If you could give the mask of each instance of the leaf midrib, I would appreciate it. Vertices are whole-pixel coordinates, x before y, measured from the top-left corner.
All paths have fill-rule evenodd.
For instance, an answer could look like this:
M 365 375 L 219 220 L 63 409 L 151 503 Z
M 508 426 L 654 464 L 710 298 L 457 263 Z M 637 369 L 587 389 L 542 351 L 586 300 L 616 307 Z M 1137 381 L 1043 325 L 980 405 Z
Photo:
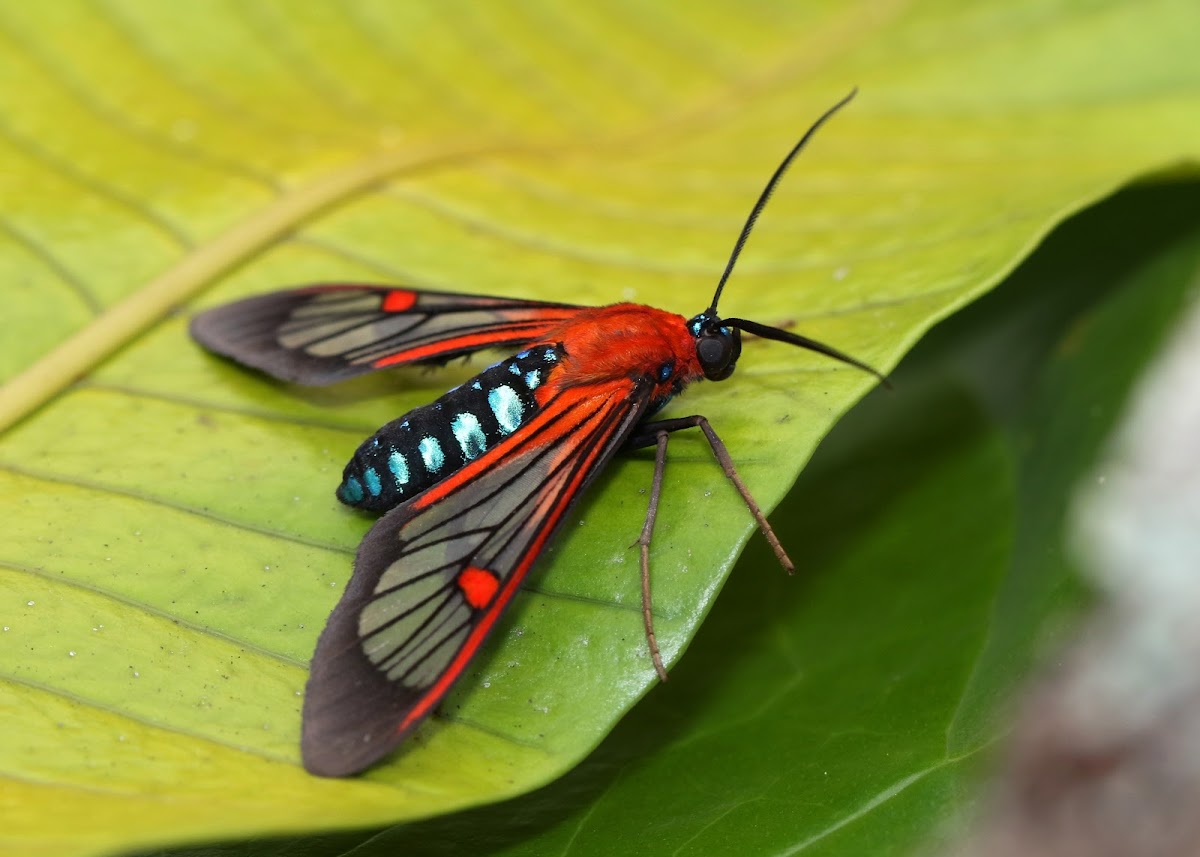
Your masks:
M 217 277 L 249 259 L 308 220 L 396 174 L 431 170 L 467 161 L 495 151 L 496 147 L 457 141 L 421 145 L 395 150 L 384 150 L 365 156 L 314 180 L 291 189 L 214 240 L 199 247 L 135 293 L 111 308 L 0 389 L 0 432 L 13 426 L 131 339 L 135 337 Z

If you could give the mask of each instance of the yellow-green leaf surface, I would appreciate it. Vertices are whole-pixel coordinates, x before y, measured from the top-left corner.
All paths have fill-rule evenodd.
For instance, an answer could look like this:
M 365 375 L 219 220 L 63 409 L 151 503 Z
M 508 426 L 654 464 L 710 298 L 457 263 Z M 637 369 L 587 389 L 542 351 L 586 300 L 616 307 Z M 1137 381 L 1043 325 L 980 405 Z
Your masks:
M 1193 2 L 963 3 L 448 4 L 238 2 L 182 4 L 115 1 L 0 5 L 0 379 L 0 504 L 0 694 L 6 726 L 0 739 L 1 840 L 19 854 L 90 854 L 169 842 L 400 821 L 497 799 L 543 784 L 580 760 L 654 681 L 641 632 L 634 540 L 643 514 L 650 462 L 633 456 L 596 487 L 471 673 L 403 753 L 356 781 L 320 781 L 298 767 L 299 706 L 307 659 L 369 521 L 337 507 L 330 494 L 346 458 L 371 429 L 470 375 L 463 366 L 435 375 L 401 372 L 316 392 L 276 385 L 203 354 L 186 338 L 186 315 L 196 307 L 283 285 L 324 280 L 375 280 L 585 303 L 633 299 L 689 314 L 703 308 L 744 215 L 778 159 L 815 116 L 856 84 L 861 95 L 818 136 L 765 215 L 722 302 L 723 312 L 796 328 L 887 368 L 933 323 L 993 284 L 1060 218 L 1137 176 L 1200 158 L 1200 69 L 1193 57 L 1200 16 Z M 870 379 L 783 345 L 749 342 L 733 380 L 692 390 L 669 413 L 705 413 L 719 429 L 760 502 L 775 505 L 834 418 L 867 388 Z M 658 635 L 669 662 L 681 654 L 751 526 L 698 439 L 676 439 L 653 557 Z

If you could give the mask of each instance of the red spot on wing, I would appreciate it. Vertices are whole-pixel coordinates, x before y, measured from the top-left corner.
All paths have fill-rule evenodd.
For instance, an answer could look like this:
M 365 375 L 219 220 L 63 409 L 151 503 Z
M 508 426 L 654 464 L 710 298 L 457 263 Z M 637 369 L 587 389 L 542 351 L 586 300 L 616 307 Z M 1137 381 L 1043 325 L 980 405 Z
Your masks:
M 393 290 L 386 295 L 382 303 L 381 308 L 384 312 L 404 312 L 411 308 L 417 302 L 417 296 L 415 292 L 407 290 Z
M 499 579 L 490 571 L 472 566 L 468 566 L 458 575 L 457 582 L 468 603 L 475 609 L 481 609 L 487 606 L 493 599 L 499 587 Z

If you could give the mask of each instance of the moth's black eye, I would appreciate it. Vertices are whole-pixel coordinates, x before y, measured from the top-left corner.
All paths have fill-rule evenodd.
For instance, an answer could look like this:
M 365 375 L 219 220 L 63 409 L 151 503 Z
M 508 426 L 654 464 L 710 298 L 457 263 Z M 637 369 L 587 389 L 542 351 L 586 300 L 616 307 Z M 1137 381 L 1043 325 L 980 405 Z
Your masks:
M 702 365 L 706 370 L 710 368 L 722 368 L 728 363 L 731 346 L 729 339 L 720 336 L 704 335 L 697 342 L 697 354 Z
M 671 376 L 674 370 L 674 364 L 672 361 L 668 361 L 661 366 L 658 373 L 658 379 L 660 383 L 665 383 Z
M 733 372 L 740 353 L 740 330 L 722 326 L 718 323 L 701 330 L 696 342 L 697 356 L 706 378 L 710 380 L 723 380 L 729 377 Z

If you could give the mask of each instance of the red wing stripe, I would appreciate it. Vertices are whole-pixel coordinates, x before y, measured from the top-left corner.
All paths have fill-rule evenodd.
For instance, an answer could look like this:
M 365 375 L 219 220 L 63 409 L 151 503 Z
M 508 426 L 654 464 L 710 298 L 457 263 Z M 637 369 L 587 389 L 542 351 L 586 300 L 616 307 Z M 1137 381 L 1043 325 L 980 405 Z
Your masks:
M 552 482 L 560 487 L 558 492 L 546 490 L 531 495 L 527 503 L 521 504 L 536 506 L 530 514 L 535 518 L 541 515 L 551 519 L 550 525 L 557 521 L 558 517 L 547 515 L 545 510 L 537 507 L 557 502 L 559 496 L 571 496 L 580 473 L 586 473 L 594 462 L 594 456 L 590 455 L 582 458 L 573 456 L 560 456 L 560 460 L 553 464 L 550 474 L 544 481 L 549 488 Z M 494 557 L 488 557 L 491 565 L 505 565 L 506 555 L 521 534 L 522 521 L 514 511 L 504 526 L 497 528 L 497 542 Z M 602 448 L 603 438 L 613 430 L 614 417 L 611 412 L 604 416 L 603 421 L 592 429 L 587 437 L 580 439 L 581 448 L 593 450 Z M 518 545 L 518 555 L 522 551 Z
M 375 368 L 379 368 L 437 358 L 441 355 L 452 355 L 458 352 L 471 352 L 491 346 L 517 342 L 521 343 L 535 339 L 545 330 L 546 325 L 530 323 L 525 325 L 510 324 L 504 327 L 459 334 L 452 338 L 439 338 L 423 345 L 394 352 L 385 357 L 375 359 L 371 365 Z

